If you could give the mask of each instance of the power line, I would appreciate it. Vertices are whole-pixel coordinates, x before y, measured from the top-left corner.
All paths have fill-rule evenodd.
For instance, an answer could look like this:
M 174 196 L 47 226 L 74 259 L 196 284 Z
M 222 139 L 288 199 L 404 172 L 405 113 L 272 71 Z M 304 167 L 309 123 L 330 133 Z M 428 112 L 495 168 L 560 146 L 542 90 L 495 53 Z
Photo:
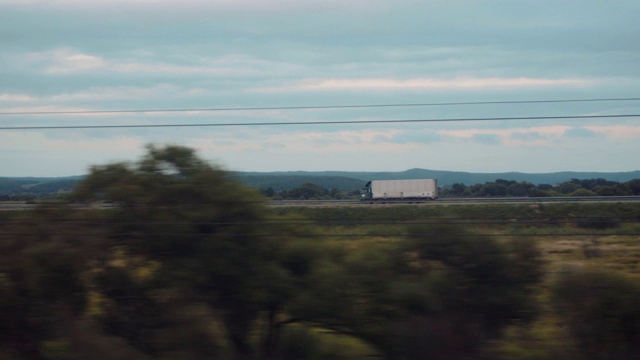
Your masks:
M 422 103 L 390 104 L 368 104 L 346 105 L 306 106 L 259 107 L 216 108 L 189 108 L 167 109 L 139 109 L 117 110 L 89 110 L 67 111 L 40 111 L 18 112 L 0 112 L 0 115 L 53 115 L 76 114 L 110 114 L 133 113 L 185 112 L 213 112 L 236 111 L 259 111 L 282 110 L 303 110 L 326 109 L 378 108 L 391 107 L 416 107 L 439 106 L 461 106 L 516 104 L 569 103 L 628 101 L 639 101 L 640 97 L 632 97 L 628 98 L 602 98 L 580 99 L 538 100 L 493 101 L 465 102 Z
M 416 119 L 362 120 L 326 121 L 305 121 L 283 122 L 263 122 L 241 123 L 195 123 L 181 124 L 177 123 L 165 124 L 140 124 L 118 125 L 73 125 L 63 126 L 59 125 L 43 126 L 8 126 L 0 127 L 0 130 L 51 130 L 74 129 L 104 129 L 127 128 L 164 128 L 187 127 L 227 127 L 250 126 L 288 126 L 311 125 L 336 125 L 359 124 L 386 124 L 409 123 L 446 122 L 496 121 L 546 120 L 573 119 L 619 118 L 625 118 L 640 117 L 640 114 L 622 114 L 620 115 L 585 115 L 563 116 L 543 116 L 509 117 L 469 118 L 456 118 Z

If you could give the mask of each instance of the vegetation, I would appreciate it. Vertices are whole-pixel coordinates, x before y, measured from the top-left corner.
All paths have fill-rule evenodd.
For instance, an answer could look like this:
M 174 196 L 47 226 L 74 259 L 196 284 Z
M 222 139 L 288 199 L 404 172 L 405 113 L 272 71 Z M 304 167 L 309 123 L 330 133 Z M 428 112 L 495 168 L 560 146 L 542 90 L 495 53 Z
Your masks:
M 508 180 L 500 178 L 490 181 L 468 185 L 460 181 L 461 177 L 455 180 L 447 181 L 440 180 L 440 197 L 547 197 L 570 196 L 623 196 L 640 195 L 640 179 L 634 179 L 624 182 L 619 182 L 598 178 L 573 179 L 556 183 L 534 183 L 527 181 Z M 248 186 L 259 190 L 263 196 L 276 200 L 297 200 L 358 199 L 360 189 L 367 181 L 342 176 L 318 175 L 249 175 L 241 173 L 232 173 L 231 177 Z M 84 177 L 68 177 L 66 178 L 0 178 L 0 201 L 30 201 L 41 199 L 64 198 Z M 388 177 L 378 173 L 380 179 Z
M 352 359 L 376 357 L 388 359 L 633 359 L 640 355 L 640 249 L 638 245 L 640 206 L 636 204 L 443 205 L 323 207 L 266 207 L 259 193 L 238 183 L 232 175 L 199 159 L 191 149 L 173 146 L 159 148 L 151 146 L 138 162 L 97 165 L 72 193 L 74 201 L 87 207 L 50 203 L 28 211 L 0 212 L 0 359 Z M 113 202 L 111 209 L 91 209 L 93 202 Z M 307 185 L 306 191 L 322 193 L 316 186 Z
M 591 179 L 574 179 L 554 185 L 544 184 L 533 185 L 535 184 L 524 181 L 518 182 L 511 180 L 498 179 L 493 182 L 489 182 L 467 186 L 462 183 L 455 183 L 442 189 L 440 195 L 444 197 L 544 197 L 571 196 L 623 196 L 640 195 L 640 179 L 636 179 L 620 183 L 599 178 Z

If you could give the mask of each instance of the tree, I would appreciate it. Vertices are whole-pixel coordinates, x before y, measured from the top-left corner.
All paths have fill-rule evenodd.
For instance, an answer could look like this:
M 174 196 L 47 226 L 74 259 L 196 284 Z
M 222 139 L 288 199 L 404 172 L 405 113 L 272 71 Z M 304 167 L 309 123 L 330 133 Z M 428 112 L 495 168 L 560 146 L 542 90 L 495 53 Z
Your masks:
M 559 274 L 552 287 L 552 302 L 557 314 L 567 326 L 585 360 L 605 359 L 637 359 L 640 355 L 640 306 L 638 302 L 640 295 L 640 285 L 637 281 L 616 273 L 586 268 L 567 268 Z
M 473 358 L 478 355 L 485 341 L 499 336 L 503 328 L 515 321 L 528 321 L 533 319 L 536 313 L 534 290 L 542 275 L 541 255 L 534 244 L 520 239 L 504 245 L 488 237 L 472 234 L 455 227 L 446 226 L 426 227 L 410 227 L 407 239 L 397 241 L 393 244 L 373 244 L 352 252 L 339 253 L 327 259 L 311 279 L 312 286 L 292 307 L 292 312 L 305 321 L 325 329 L 357 337 L 376 347 L 385 359 L 434 359 Z
M 455 183 L 451 185 L 450 193 L 454 196 L 463 196 L 465 191 L 467 187 L 462 183 Z
M 500 336 L 502 329 L 515 321 L 532 321 L 538 311 L 533 297 L 535 288 L 542 276 L 542 257 L 534 243 L 517 238 L 506 244 L 502 244 L 487 236 L 476 235 L 458 227 L 439 225 L 412 227 L 409 231 L 409 249 L 416 254 L 430 280 L 429 302 L 431 306 L 425 314 L 412 320 L 412 336 L 417 337 L 414 343 L 422 353 L 425 345 L 431 339 L 439 339 L 431 349 L 431 358 L 457 358 L 477 355 L 484 341 Z M 417 354 L 408 348 L 408 359 Z
M 313 252 L 302 246 L 296 231 L 304 231 L 306 227 L 285 225 L 268 222 L 266 208 L 259 194 L 235 181 L 228 173 L 199 159 L 191 149 L 175 146 L 158 147 L 148 146 L 146 155 L 137 163 L 117 163 L 93 167 L 88 177 L 78 185 L 73 197 L 79 201 L 109 201 L 116 204 L 110 223 L 112 247 L 126 254 L 125 259 L 139 259 L 153 269 L 144 289 L 129 281 L 137 269 L 112 270 L 102 282 L 102 291 L 125 289 L 141 302 L 112 302 L 112 333 L 136 341 L 137 334 L 123 332 L 137 316 L 126 315 L 129 308 L 145 308 L 150 311 L 159 306 L 148 294 L 161 292 L 168 296 L 190 302 L 203 302 L 218 315 L 238 359 L 254 358 L 256 352 L 250 341 L 250 332 L 259 319 L 266 318 L 267 325 L 262 347 L 266 357 L 271 355 L 281 326 L 280 316 L 313 263 Z M 153 322 L 142 321 L 137 327 L 151 326 Z
M 103 237 L 100 229 L 87 226 L 73 225 L 75 213 L 69 209 L 38 209 L 12 215 L 9 221 L 3 224 L 0 234 L 0 352 L 4 349 L 10 349 L 21 359 L 43 359 L 47 357 L 47 343 L 56 342 L 66 354 L 78 343 L 80 335 L 78 328 L 87 304 L 88 284 L 84 276 L 91 267 L 92 262 L 100 258 Z
M 630 190 L 632 195 L 640 195 L 640 179 L 633 179 L 635 180 L 630 180 L 627 184 Z
M 305 200 L 314 199 L 324 199 L 329 198 L 331 194 L 328 190 L 321 187 L 315 184 L 311 183 L 305 183 L 297 187 L 289 190 L 286 194 L 286 198 L 293 199 L 301 199 Z

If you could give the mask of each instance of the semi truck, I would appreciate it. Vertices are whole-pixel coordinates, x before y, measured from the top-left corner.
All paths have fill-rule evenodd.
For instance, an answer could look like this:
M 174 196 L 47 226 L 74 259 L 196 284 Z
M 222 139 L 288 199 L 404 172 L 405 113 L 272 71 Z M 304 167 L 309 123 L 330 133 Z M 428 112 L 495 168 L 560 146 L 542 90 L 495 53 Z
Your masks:
M 368 182 L 361 190 L 361 201 L 367 201 L 398 200 L 403 201 L 426 200 L 434 200 L 438 198 L 438 190 L 437 179 L 411 179 L 409 180 L 373 180 Z

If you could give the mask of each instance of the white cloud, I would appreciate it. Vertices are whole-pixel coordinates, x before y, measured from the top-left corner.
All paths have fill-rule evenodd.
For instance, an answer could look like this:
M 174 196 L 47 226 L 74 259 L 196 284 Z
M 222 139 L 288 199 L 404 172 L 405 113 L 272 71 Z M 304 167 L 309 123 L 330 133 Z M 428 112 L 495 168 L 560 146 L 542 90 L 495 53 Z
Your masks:
M 142 139 L 131 136 L 120 136 L 102 139 L 89 137 L 64 139 L 52 137 L 40 132 L 26 131 L 19 131 L 15 132 L 5 132 L 0 135 L 0 148 L 6 151 L 28 151 L 32 152 L 37 151 L 43 152 L 56 151 L 73 151 L 79 154 L 92 153 L 125 153 L 137 152 L 143 149 L 145 143 Z
M 438 130 L 439 134 L 466 140 L 472 140 L 476 137 L 486 135 L 499 137 L 502 141 L 501 145 L 512 146 L 548 146 L 557 145 L 559 140 L 562 140 L 565 135 L 571 135 L 571 131 L 583 129 L 594 134 L 600 134 L 612 140 L 640 140 L 640 126 L 626 125 L 588 125 L 577 128 L 563 125 L 522 128 L 496 129 L 480 129 Z
M 60 48 L 49 51 L 30 53 L 25 56 L 26 61 L 42 66 L 42 71 L 47 74 L 67 74 L 88 72 L 106 68 L 109 64 L 104 60 L 97 56 L 83 53 L 67 48 Z
M 31 101 L 35 100 L 35 98 L 31 96 L 22 94 L 0 93 L 0 94 L 0 101 L 13 102 L 22 102 Z
M 132 86 L 117 86 L 91 87 L 86 89 L 73 92 L 67 92 L 46 96 L 35 96 L 16 94 L 0 94 L 0 101 L 19 103 L 31 102 L 34 103 L 49 104 L 47 105 L 21 106 L 15 106 L 3 109 L 3 112 L 45 112 L 86 111 L 99 110 L 95 108 L 86 108 L 79 105 L 72 105 L 78 102 L 105 102 L 123 100 L 173 99 L 180 98 L 195 98 L 209 95 L 213 92 L 208 89 L 200 88 L 196 87 L 192 88 L 183 88 L 169 84 L 159 84 L 148 87 Z
M 481 129 L 477 128 L 452 130 L 439 130 L 439 134 L 468 139 L 478 135 L 497 135 L 506 138 L 518 134 L 520 135 L 525 134 L 537 134 L 548 137 L 551 136 L 561 136 L 572 127 L 561 125 L 556 125 L 552 126 L 547 126 L 523 128 L 493 129 Z
M 387 150 L 415 148 L 415 144 L 407 143 L 397 143 L 394 138 L 404 131 L 396 129 L 386 129 L 388 130 L 341 131 L 321 132 L 309 131 L 283 132 L 275 134 L 267 135 L 257 130 L 247 130 L 240 133 L 232 132 L 222 134 L 218 133 L 215 137 L 197 137 L 186 141 L 187 145 L 192 146 L 202 151 L 215 153 L 254 152 L 273 152 L 283 154 L 301 152 L 330 153 L 349 151 L 379 151 L 383 148 Z
M 201 58 L 195 57 L 187 59 L 194 63 L 186 64 L 178 64 L 162 61 L 155 61 L 138 56 L 134 58 L 109 58 L 79 51 L 72 48 L 58 48 L 49 51 L 28 53 L 23 56 L 26 62 L 36 66 L 42 73 L 50 75 L 67 75 L 93 73 L 98 75 L 111 73 L 128 74 L 185 75 L 195 75 L 218 76 L 226 75 L 243 76 L 250 76 L 263 75 L 270 70 L 287 68 L 290 70 L 299 67 L 293 64 L 276 63 L 244 55 L 228 54 L 219 57 Z M 145 49 L 137 49 L 131 53 L 137 55 Z
M 180 92 L 180 89 L 174 86 L 166 84 L 160 84 L 152 87 L 122 86 L 112 87 L 98 87 L 76 92 L 68 93 L 64 93 L 43 98 L 42 101 L 67 102 L 97 100 L 102 101 L 117 100 L 143 99 L 170 94 L 174 95 Z
M 459 77 L 450 79 L 428 78 L 394 79 L 390 78 L 348 79 L 308 79 L 273 87 L 259 87 L 251 90 L 255 92 L 266 92 L 321 91 L 376 91 L 399 90 L 409 91 L 432 90 L 453 90 L 470 89 L 474 90 L 489 89 L 570 87 L 580 87 L 596 85 L 600 80 L 581 78 L 562 78 L 558 79 L 521 77 L 507 78 L 491 78 Z
M 584 126 L 584 129 L 588 130 L 595 133 L 602 134 L 611 139 L 620 140 L 629 140 L 640 141 L 640 126 L 624 125 L 615 125 L 597 126 Z

